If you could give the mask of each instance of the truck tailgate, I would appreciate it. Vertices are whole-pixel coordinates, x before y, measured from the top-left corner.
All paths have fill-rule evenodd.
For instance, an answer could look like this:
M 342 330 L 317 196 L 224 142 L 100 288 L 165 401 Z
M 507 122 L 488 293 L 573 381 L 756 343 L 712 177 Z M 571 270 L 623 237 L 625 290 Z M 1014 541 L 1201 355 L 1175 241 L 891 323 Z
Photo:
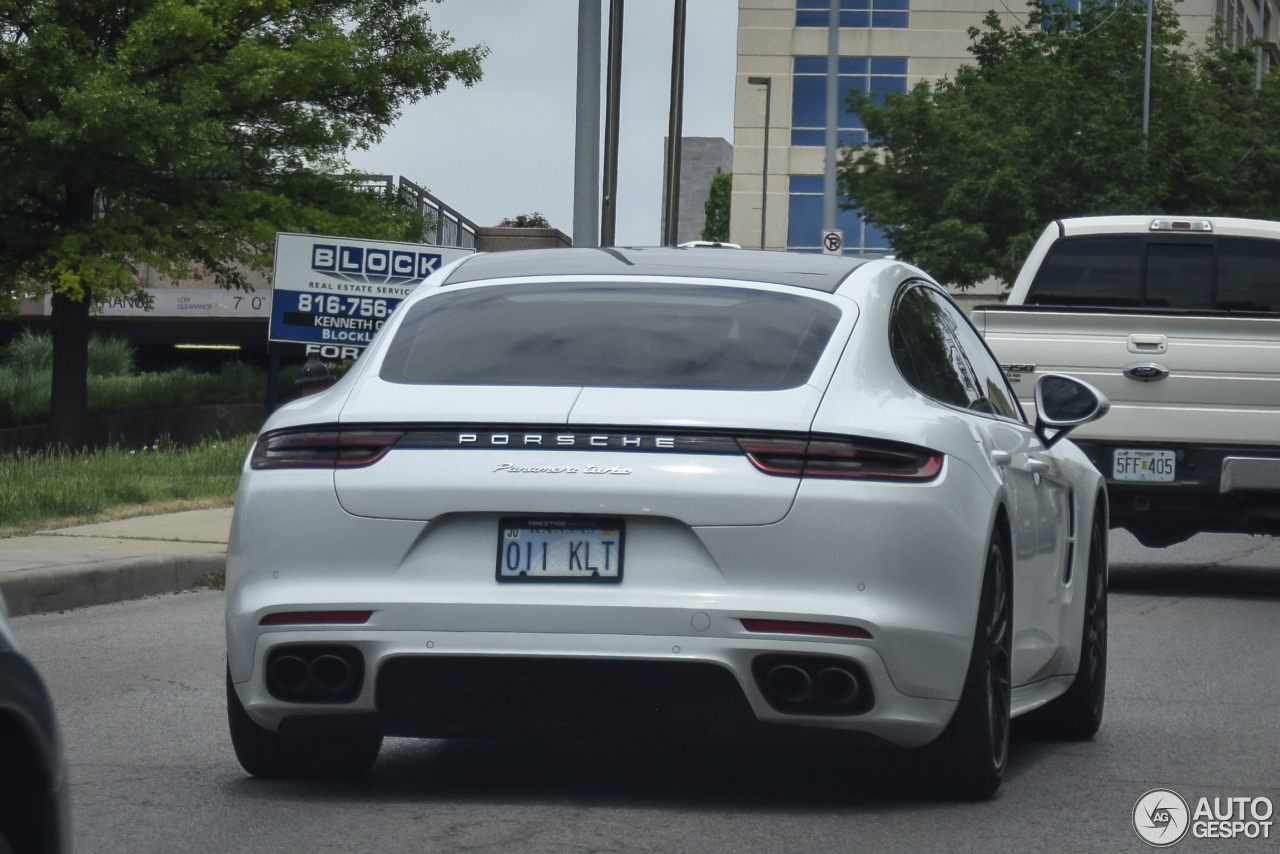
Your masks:
M 1009 376 L 1027 415 L 1032 417 L 1035 380 L 1044 373 L 1067 373 L 1095 385 L 1110 397 L 1113 406 L 1107 418 L 1076 430 L 1072 436 L 1083 439 L 1132 439 L 1139 436 L 1150 442 L 1206 442 L 1275 445 L 1280 438 L 1280 316 L 1119 312 L 1032 306 L 990 306 L 974 309 L 973 320 Z M 1164 377 L 1147 381 L 1126 376 L 1125 368 L 1149 363 L 1169 372 Z

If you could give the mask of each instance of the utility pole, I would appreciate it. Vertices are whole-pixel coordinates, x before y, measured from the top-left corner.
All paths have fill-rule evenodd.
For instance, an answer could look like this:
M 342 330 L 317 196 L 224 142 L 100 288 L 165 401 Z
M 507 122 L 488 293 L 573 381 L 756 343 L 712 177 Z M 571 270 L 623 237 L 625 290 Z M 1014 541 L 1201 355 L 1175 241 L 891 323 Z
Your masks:
M 836 191 L 837 169 L 839 107 L 839 45 L 841 0 L 830 0 L 827 69 L 825 151 L 823 210 L 823 230 L 830 230 L 836 228 L 837 195 Z
M 765 109 L 763 151 L 762 178 L 761 227 L 760 244 L 760 249 L 766 250 L 767 199 L 768 186 L 769 140 L 771 121 L 771 77 L 748 77 L 748 85 L 765 85 L 766 102 Z
M 1146 32 L 1144 60 L 1144 86 L 1142 124 L 1143 143 L 1144 149 L 1148 147 L 1150 104 L 1151 70 L 1152 36 L 1153 0 L 1146 0 Z
M 622 63 L 623 15 L 623 0 L 610 0 L 610 19 L 609 23 L 606 120 L 605 135 L 605 155 L 600 243 L 600 247 L 612 247 L 615 242 L 616 212 L 616 196 L 618 173 L 619 113 Z
M 572 238 L 574 247 L 593 247 L 598 245 L 599 234 L 600 84 L 601 36 L 601 0 L 579 0 L 577 74 L 573 233 Z
M 670 109 L 664 181 L 664 232 L 661 243 L 672 247 L 678 243 L 681 161 L 682 120 L 684 79 L 684 56 L 687 0 L 674 0 Z

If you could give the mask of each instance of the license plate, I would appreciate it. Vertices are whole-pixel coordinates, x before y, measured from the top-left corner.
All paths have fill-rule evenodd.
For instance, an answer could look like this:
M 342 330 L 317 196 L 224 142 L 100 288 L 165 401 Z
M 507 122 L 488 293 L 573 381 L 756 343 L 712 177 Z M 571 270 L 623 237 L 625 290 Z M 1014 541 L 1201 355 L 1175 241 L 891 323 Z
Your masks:
M 588 582 L 619 583 L 622 577 L 625 528 L 622 519 L 581 517 L 543 518 L 502 518 L 499 523 L 498 552 L 496 578 L 500 582 Z
M 1117 481 L 1162 482 L 1172 482 L 1175 478 L 1175 469 L 1176 455 L 1174 451 L 1164 450 L 1150 450 L 1116 449 L 1113 455 L 1113 479 Z

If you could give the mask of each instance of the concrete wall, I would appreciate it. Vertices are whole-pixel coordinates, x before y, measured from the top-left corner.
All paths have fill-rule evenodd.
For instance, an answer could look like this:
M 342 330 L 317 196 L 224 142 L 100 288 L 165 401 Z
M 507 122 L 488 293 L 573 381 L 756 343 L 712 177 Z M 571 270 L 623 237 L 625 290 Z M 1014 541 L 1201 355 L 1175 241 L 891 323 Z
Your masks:
M 711 180 L 717 168 L 727 173 L 733 169 L 733 146 L 725 139 L 718 137 L 681 137 L 681 165 L 679 206 L 677 226 L 677 244 L 700 239 L 705 222 L 705 204 L 709 195 Z M 666 204 L 661 214 L 660 234 L 664 234 L 666 229 Z M 664 136 L 664 175 L 666 158 L 665 153 L 667 140 Z
M 476 251 L 481 252 L 491 252 L 541 248 L 555 248 L 572 246 L 572 241 L 570 236 L 555 228 L 479 227 L 476 231 Z

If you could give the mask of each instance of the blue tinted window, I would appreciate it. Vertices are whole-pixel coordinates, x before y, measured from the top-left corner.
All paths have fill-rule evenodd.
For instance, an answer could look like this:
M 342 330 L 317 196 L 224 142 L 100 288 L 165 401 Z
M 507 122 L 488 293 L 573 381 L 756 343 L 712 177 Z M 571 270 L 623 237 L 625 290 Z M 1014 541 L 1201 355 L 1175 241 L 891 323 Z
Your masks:
M 821 128 L 825 126 L 826 112 L 826 77 L 819 75 L 812 76 L 798 75 L 794 78 L 793 93 L 793 105 L 792 128 Z
M 789 206 L 788 251 L 818 251 L 822 228 L 823 175 L 792 175 L 789 180 Z M 885 232 L 864 222 L 859 211 L 838 209 L 836 225 L 844 234 L 845 254 L 881 253 L 890 251 Z
M 907 59 L 900 57 L 840 57 L 840 89 L 839 144 L 856 146 L 865 144 L 867 137 L 859 116 L 847 110 L 845 106 L 848 96 L 855 91 L 870 93 L 877 103 L 883 103 L 884 95 L 892 92 L 906 94 Z M 827 64 L 825 57 L 794 57 L 793 108 L 791 144 L 795 146 L 821 146 L 825 144 Z
M 873 15 L 872 28 L 909 28 L 909 17 L 907 12 L 875 12 Z
M 907 28 L 909 24 L 909 0 L 840 0 L 840 27 L 845 28 Z M 830 0 L 797 0 L 796 27 L 825 27 L 829 25 Z M 1069 4 L 1074 3 L 1076 9 L 1080 0 L 1064 0 Z
M 789 180 L 789 191 L 792 193 L 813 193 L 822 194 L 824 187 L 824 177 L 819 175 L 808 176 L 804 175 L 792 175 Z
M 896 75 L 905 76 L 907 72 L 907 59 L 903 57 L 875 57 L 870 59 L 870 69 L 872 74 L 881 75 Z

